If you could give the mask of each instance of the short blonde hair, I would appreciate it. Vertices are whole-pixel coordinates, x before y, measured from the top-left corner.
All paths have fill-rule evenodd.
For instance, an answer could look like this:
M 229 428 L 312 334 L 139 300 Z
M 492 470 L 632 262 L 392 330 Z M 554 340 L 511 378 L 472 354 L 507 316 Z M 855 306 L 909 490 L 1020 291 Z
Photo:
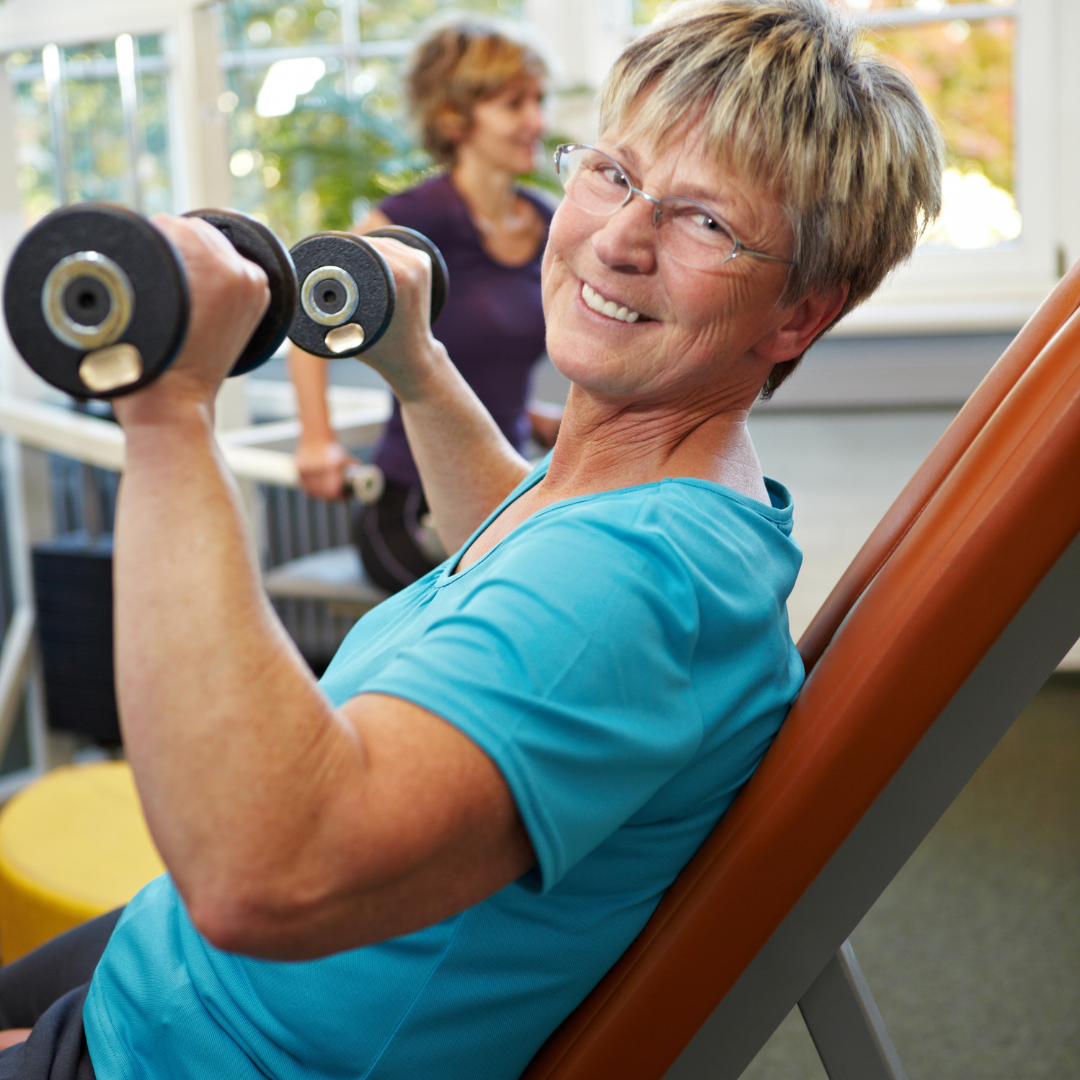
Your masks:
M 629 137 L 645 137 L 658 145 L 690 123 L 701 128 L 707 150 L 748 182 L 759 184 L 786 209 L 794 233 L 793 262 L 782 300 L 786 303 L 848 283 L 850 292 L 837 320 L 873 293 L 891 269 L 910 256 L 921 233 L 940 211 L 943 147 L 938 129 L 909 78 L 861 44 L 850 21 L 824 0 L 713 0 L 680 9 L 630 44 L 613 66 L 602 91 L 600 129 L 618 126 Z M 762 393 L 767 398 L 793 371 L 802 357 L 776 365 Z
M 436 25 L 415 45 L 405 78 L 409 106 L 419 126 L 421 142 L 425 150 L 441 165 L 448 166 L 454 163 L 457 139 L 453 130 L 466 131 L 471 120 L 473 107 L 479 102 L 493 98 L 509 85 L 526 80 L 544 81 L 549 68 L 536 46 L 526 41 L 521 33 L 504 24 L 466 16 Z

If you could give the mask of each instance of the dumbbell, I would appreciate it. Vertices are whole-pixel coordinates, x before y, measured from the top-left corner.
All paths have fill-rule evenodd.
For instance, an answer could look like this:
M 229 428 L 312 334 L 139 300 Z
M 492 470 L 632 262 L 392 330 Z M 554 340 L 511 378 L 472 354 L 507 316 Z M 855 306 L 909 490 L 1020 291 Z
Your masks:
M 172 244 L 144 217 L 121 206 L 107 203 L 82 203 L 52 212 L 27 233 L 12 256 L 4 286 L 4 310 L 13 343 L 34 371 L 51 384 L 77 398 L 111 398 L 137 390 L 156 379 L 178 354 L 188 327 L 190 303 L 183 262 Z M 230 374 L 243 374 L 265 362 L 283 342 L 297 309 L 298 282 L 289 252 L 269 228 L 243 213 L 225 210 L 198 210 L 184 216 L 200 217 L 219 229 L 244 257 L 259 265 L 267 275 L 271 296 L 268 309 Z
M 435 321 L 445 305 L 450 281 L 446 265 L 437 246 L 421 233 L 402 226 L 386 226 L 360 236 L 342 232 L 325 232 L 312 235 L 290 249 L 300 285 L 300 304 L 289 332 L 290 339 L 303 350 L 324 358 L 357 356 L 377 342 L 389 327 L 394 314 L 396 295 L 393 275 L 381 253 L 367 241 L 374 236 L 394 239 L 426 253 L 431 259 L 431 323 Z

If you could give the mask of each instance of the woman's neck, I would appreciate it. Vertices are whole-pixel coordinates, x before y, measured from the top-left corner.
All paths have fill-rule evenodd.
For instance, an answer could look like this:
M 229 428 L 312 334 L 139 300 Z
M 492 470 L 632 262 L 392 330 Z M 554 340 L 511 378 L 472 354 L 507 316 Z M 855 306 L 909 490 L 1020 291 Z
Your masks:
M 461 147 L 456 160 L 450 170 L 450 180 L 454 188 L 463 199 L 474 221 L 479 220 L 497 229 L 513 228 L 516 219 L 520 214 L 517 194 L 514 187 L 514 176 L 509 172 L 495 168 L 469 151 L 467 147 Z
M 768 502 L 760 465 L 746 425 L 751 403 L 701 402 L 698 408 L 641 407 L 621 408 L 597 401 L 575 386 L 571 391 L 550 467 L 544 482 L 553 497 L 559 499 L 594 491 L 649 483 L 671 476 L 694 477 L 722 484 L 751 497 Z

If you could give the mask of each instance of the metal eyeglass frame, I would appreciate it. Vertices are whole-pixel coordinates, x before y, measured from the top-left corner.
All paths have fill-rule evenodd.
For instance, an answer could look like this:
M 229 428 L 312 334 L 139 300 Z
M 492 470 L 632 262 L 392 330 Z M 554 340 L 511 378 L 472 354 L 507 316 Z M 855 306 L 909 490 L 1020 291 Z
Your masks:
M 610 155 L 589 144 L 562 144 L 554 149 L 554 163 L 556 172 L 565 185 L 560 167 L 560 159 L 563 154 L 581 150 L 591 150 L 609 161 L 626 182 L 627 193 L 623 201 L 608 214 L 601 214 L 583 207 L 586 212 L 605 217 L 609 217 L 628 204 L 635 193 L 653 205 L 653 219 L 654 229 L 658 230 L 664 202 L 676 200 L 698 206 L 712 219 L 720 223 L 730 234 L 734 242 L 734 249 L 719 265 L 724 265 L 743 254 L 788 265 L 795 265 L 793 260 L 785 259 L 767 252 L 752 248 L 744 244 L 728 221 L 709 207 L 695 200 L 679 196 L 656 197 L 633 185 L 625 171 Z M 696 267 L 688 263 L 683 263 L 697 269 L 708 269 L 703 267 Z M 669 252 L 669 256 L 683 262 Z

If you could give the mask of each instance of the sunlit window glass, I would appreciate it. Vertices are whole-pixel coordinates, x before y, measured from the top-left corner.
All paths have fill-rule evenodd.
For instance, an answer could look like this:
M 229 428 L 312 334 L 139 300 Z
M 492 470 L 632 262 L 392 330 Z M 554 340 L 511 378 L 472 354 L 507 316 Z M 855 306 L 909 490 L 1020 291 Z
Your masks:
M 947 146 L 947 169 L 943 183 L 943 212 L 935 227 L 924 236 L 923 243 L 962 249 L 986 249 L 1017 240 L 1022 232 L 1016 157 L 1015 57 L 1019 0 L 994 0 L 982 3 L 958 0 L 832 0 L 863 24 L 869 46 L 902 67 L 913 79 L 942 128 Z M 671 9 L 671 0 L 632 0 L 634 24 L 642 28 Z
M 151 212 L 174 209 L 168 129 L 167 63 L 159 36 L 123 37 L 115 40 L 13 53 L 6 58 L 6 70 L 14 92 L 17 176 L 28 226 L 59 205 L 87 199 L 108 199 Z
M 665 12 L 671 7 L 671 0 L 632 0 L 632 12 L 634 24 L 640 26 L 648 25 Z
M 361 0 L 359 5 L 361 34 L 365 41 L 410 39 L 424 22 L 446 10 L 467 10 L 509 18 L 520 18 L 523 13 L 521 0 L 487 0 L 466 4 L 443 3 L 438 0 Z
M 910 74 L 940 125 L 947 145 L 947 169 L 943 183 L 943 211 L 936 225 L 925 235 L 923 243 L 962 249 L 986 249 L 1017 240 L 1022 232 L 1016 159 L 1015 59 L 1017 2 L 963 3 L 962 18 L 947 18 L 953 5 L 942 0 L 845 0 L 840 4 L 868 23 L 866 30 L 869 44 Z M 877 18 L 892 19 L 892 24 L 872 25 Z

